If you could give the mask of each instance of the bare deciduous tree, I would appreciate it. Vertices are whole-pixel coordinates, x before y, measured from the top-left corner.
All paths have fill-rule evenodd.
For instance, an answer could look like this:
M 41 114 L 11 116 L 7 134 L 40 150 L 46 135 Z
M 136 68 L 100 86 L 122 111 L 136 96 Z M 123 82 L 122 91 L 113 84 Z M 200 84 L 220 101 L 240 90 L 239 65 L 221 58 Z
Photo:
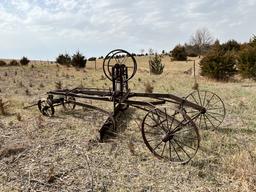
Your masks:
M 145 49 L 141 49 L 140 52 L 143 56 L 143 53 L 144 55 Z
M 196 47 L 199 55 L 200 55 L 206 50 L 210 47 L 211 44 L 213 44 L 214 40 L 213 36 L 211 34 L 207 28 L 202 28 L 197 30 L 194 35 L 192 35 L 190 42 L 191 45 Z
M 148 53 L 149 51 L 149 55 L 153 55 L 154 54 L 154 50 L 151 48 L 149 48 Z

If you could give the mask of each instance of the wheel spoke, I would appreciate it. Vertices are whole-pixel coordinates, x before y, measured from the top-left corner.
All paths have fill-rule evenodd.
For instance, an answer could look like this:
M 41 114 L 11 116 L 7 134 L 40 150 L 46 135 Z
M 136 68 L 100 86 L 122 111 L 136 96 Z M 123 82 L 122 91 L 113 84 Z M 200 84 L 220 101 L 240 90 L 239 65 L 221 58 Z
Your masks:
M 197 121 L 199 116 L 200 116 L 200 113 L 194 115 L 191 117 L 190 117 L 192 121 L 197 122 L 196 121 Z M 195 120 L 195 121 L 194 121 L 194 120 Z
M 210 105 L 213 106 L 220 102 L 221 103 L 223 103 L 219 100 L 213 104 Z
M 171 146 L 171 141 L 169 141 L 169 151 L 170 161 L 172 157 L 171 153 L 172 155 Z
M 200 105 L 197 101 L 193 95 L 192 93 L 191 95 L 193 99 L 196 103 L 196 104 Z
M 179 140 L 178 140 L 174 138 L 175 141 L 180 143 L 181 144 L 193 150 L 197 150 L 196 149 L 192 147 L 187 145 L 188 144 L 185 144 Z
M 200 103 L 201 106 L 204 106 L 202 104 L 201 97 L 199 91 L 200 90 L 197 90 L 198 96 Z
M 202 115 L 200 115 L 199 126 L 200 129 L 201 127 L 201 125 Z
M 155 128 L 153 126 L 148 124 L 148 123 L 145 122 L 144 124 L 150 127 Z
M 204 100 L 203 101 L 203 105 L 201 106 L 204 106 L 207 93 L 205 90 Z
M 198 111 L 197 110 L 191 111 L 193 110 L 185 112 L 188 113 L 198 113 Z
M 156 127 L 162 123 L 161 121 L 160 123 L 158 118 L 157 120 L 151 112 L 152 117 L 148 116 L 157 124 L 153 125 L 153 128 Z M 162 126 L 159 127 L 166 132 L 168 131 L 166 130 L 164 130 L 166 129 Z M 158 115 L 158 117 L 159 117 L 159 116 Z
M 206 114 L 206 117 L 213 127 L 215 127 L 215 126 L 208 117 Z
M 181 129 L 179 130 L 173 133 L 176 133 L 174 134 L 180 133 L 182 133 L 193 130 L 191 129 Z
M 152 139 L 146 140 L 149 142 L 155 141 L 160 139 L 157 138 Z
M 160 120 L 160 118 L 161 116 L 155 108 L 155 111 L 157 115 L 159 122 Z M 164 131 L 167 132 L 169 130 L 166 130 L 163 126 L 163 124 L 161 122 L 161 126 Z M 166 119 L 164 121 L 168 119 L 166 117 Z
M 163 155 L 166 145 L 166 141 L 163 148 L 163 149 L 161 153 L 162 158 L 163 156 Z
M 155 135 L 161 135 L 156 133 L 154 133 L 156 132 L 145 131 L 145 133 Z
M 205 114 L 203 114 L 205 126 L 206 129 L 208 129 L 208 126 L 207 126 Z
M 223 114 L 212 112 L 207 111 L 207 114 L 211 114 L 221 116 L 223 116 Z
M 175 133 L 176 132 L 180 129 L 183 127 L 179 125 L 183 125 L 182 124 L 185 120 L 185 119 L 181 121 L 171 132 L 171 133 Z
M 205 107 L 206 108 L 207 108 L 210 102 L 214 96 L 214 93 L 208 101 L 207 99 L 207 103 Z
M 172 145 L 174 150 L 177 155 L 179 160 L 182 161 L 182 160 L 179 155 L 175 148 L 174 144 L 170 141 L 171 145 Z
M 128 57 L 125 56 L 124 59 L 123 59 L 121 64 L 125 64 Z M 126 66 L 128 67 L 126 68 L 132 68 L 130 67 Z
M 158 143 L 153 150 L 155 151 L 161 144 L 163 141 L 162 141 Z
M 114 58 L 116 62 L 116 64 L 120 64 L 120 62 L 118 58 L 114 57 Z
M 221 123 L 223 122 L 210 114 L 207 113 L 207 114 L 204 115 L 208 115 L 220 123 Z
M 174 122 L 174 118 L 172 118 L 172 121 L 168 131 L 170 132 L 173 124 Z
M 169 128 L 168 119 L 166 108 L 165 109 L 165 114 L 167 122 L 167 128 Z M 168 130 L 169 132 L 169 129 Z
M 208 108 L 207 111 L 212 110 L 224 109 L 222 108 L 224 107 L 220 107 L 218 108 Z
M 180 147 L 182 151 L 186 154 L 189 159 L 191 159 L 191 158 L 188 154 L 178 142 L 174 139 L 174 141 L 179 147 L 179 149 Z
M 152 112 L 149 116 L 155 123 L 159 123 L 158 122 L 155 118 L 153 113 Z M 151 115 L 151 116 L 150 117 L 150 115 Z
M 166 119 L 162 121 L 157 124 L 153 125 L 153 127 L 156 127 L 162 124 L 166 121 L 168 120 Z M 162 128 L 164 129 L 163 126 Z

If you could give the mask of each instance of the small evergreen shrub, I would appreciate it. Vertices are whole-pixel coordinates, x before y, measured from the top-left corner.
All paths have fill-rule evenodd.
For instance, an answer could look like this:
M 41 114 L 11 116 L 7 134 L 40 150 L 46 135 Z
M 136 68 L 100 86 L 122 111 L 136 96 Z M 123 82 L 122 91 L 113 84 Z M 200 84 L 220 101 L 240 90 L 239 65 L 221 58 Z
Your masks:
M 198 54 L 193 52 L 189 53 L 186 55 L 189 57 L 198 57 Z
M 181 61 L 186 61 L 187 59 L 187 54 L 184 46 L 178 45 L 172 50 L 172 54 L 171 54 L 174 60 Z
M 84 68 L 86 65 L 87 59 L 79 52 L 78 52 L 72 56 L 72 65 L 79 68 Z
M 21 61 L 20 59 L 20 64 L 23 65 L 29 65 L 27 64 L 31 61 L 27 58 L 25 57 L 22 57 Z
M 239 62 L 237 66 L 238 68 L 238 70 L 242 77 L 246 78 L 250 78 L 256 80 L 256 47 L 248 46 L 248 47 L 242 50 L 239 54 Z
M 249 46 L 256 47 L 256 35 L 253 35 L 253 36 L 250 40 L 249 44 L 251 45 Z
M 56 59 L 56 63 L 60 64 L 61 65 L 65 65 L 69 66 L 71 63 L 71 57 L 67 54 L 63 55 L 65 54 L 60 54 Z
M 237 41 L 233 40 L 230 40 L 220 46 L 222 47 L 222 50 L 226 52 L 227 51 L 239 51 L 240 49 L 240 45 Z
M 202 76 L 206 76 L 213 79 L 220 80 L 227 80 L 231 77 L 235 75 L 237 71 L 236 68 L 237 58 L 234 52 L 232 51 L 223 52 L 220 48 L 214 48 L 216 49 L 212 50 L 200 61 L 201 73 Z
M 163 73 L 163 70 L 165 66 L 166 65 L 162 64 L 162 60 L 160 55 L 154 54 L 156 55 L 152 58 L 150 58 L 149 62 L 150 72 L 154 74 L 159 74 Z
M 0 66 L 6 66 L 7 64 L 5 61 L 1 60 L 0 61 Z
M 87 60 L 90 61 L 96 61 L 96 57 L 91 57 Z
M 11 66 L 18 66 L 20 64 L 15 60 L 11 60 L 9 64 Z
M 199 55 L 199 51 L 198 46 L 194 45 L 190 45 L 186 44 L 183 46 L 185 46 L 185 50 L 187 54 L 188 57 L 197 57 Z

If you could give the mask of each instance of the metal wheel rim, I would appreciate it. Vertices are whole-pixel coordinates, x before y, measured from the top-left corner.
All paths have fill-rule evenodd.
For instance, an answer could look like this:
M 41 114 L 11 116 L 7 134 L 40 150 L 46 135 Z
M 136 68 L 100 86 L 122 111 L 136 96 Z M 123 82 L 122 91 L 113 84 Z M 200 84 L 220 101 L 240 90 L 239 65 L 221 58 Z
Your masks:
M 222 99 L 216 94 L 210 91 L 204 90 L 196 90 L 189 94 L 185 99 L 189 101 L 193 102 L 206 108 L 206 113 L 202 114 L 198 111 L 186 106 L 183 106 L 187 115 L 189 115 L 198 126 L 200 128 L 208 129 L 212 128 L 215 129 L 219 127 L 225 119 L 226 113 L 225 105 Z M 206 98 L 209 97 L 208 99 Z
M 126 81 L 130 80 L 135 74 L 137 70 L 137 63 L 135 58 L 128 52 L 124 50 L 120 49 L 115 49 L 117 50 L 114 50 L 107 54 L 108 55 L 104 58 L 103 65 L 103 71 L 106 77 L 110 80 L 112 80 L 112 78 L 111 73 L 112 73 L 111 69 L 110 62 L 114 57 L 116 55 L 120 53 L 124 53 L 129 57 L 132 59 L 133 65 L 133 71 L 131 75 L 130 75 Z M 112 55 L 112 56 L 109 55 L 113 54 Z
M 51 105 L 45 100 L 39 100 L 38 105 L 38 107 L 41 113 L 45 116 L 46 116 L 50 117 L 54 115 L 54 107 Z
M 200 142 L 200 138 L 198 130 L 196 126 L 192 121 L 186 114 L 182 115 L 184 117 L 184 121 L 179 121 L 174 117 L 179 113 L 173 114 L 172 119 L 169 117 L 165 119 L 167 119 L 166 124 L 168 127 L 168 121 L 171 130 L 173 128 L 173 138 L 166 142 L 160 141 L 160 138 L 163 138 L 161 134 L 163 133 L 166 134 L 167 132 L 164 133 L 164 130 L 157 130 L 157 132 L 150 132 L 148 128 L 152 126 L 151 131 L 153 131 L 152 125 L 148 126 L 146 122 L 152 112 L 159 109 L 153 109 L 146 114 L 143 120 L 141 129 L 142 135 L 144 142 L 150 151 L 158 158 L 163 159 L 167 159 L 172 162 L 183 164 L 187 163 L 194 157 L 198 150 Z M 189 141 L 189 139 L 193 139 L 193 141 L 191 140 L 193 147 L 188 143 L 184 143 L 186 140 Z M 158 140 L 156 144 L 152 144 L 152 139 Z M 150 137 L 148 136 L 150 135 L 160 134 L 154 138 L 154 136 Z M 162 123 L 164 118 L 162 114 Z M 187 136 L 189 134 L 191 138 Z M 176 127 L 172 126 L 173 125 L 177 125 L 175 126 Z M 181 137 L 183 137 L 182 139 L 181 141 Z M 160 150 L 157 149 L 160 148 Z M 166 149 L 169 148 L 169 152 L 168 149 Z M 147 125 L 147 130 L 146 128 Z M 172 120 L 172 124 L 171 123 Z
M 71 103 L 76 101 L 75 97 L 71 96 L 67 96 L 64 101 L 63 104 L 63 108 L 64 106 L 65 111 L 73 111 L 75 109 L 76 105 L 75 103 Z

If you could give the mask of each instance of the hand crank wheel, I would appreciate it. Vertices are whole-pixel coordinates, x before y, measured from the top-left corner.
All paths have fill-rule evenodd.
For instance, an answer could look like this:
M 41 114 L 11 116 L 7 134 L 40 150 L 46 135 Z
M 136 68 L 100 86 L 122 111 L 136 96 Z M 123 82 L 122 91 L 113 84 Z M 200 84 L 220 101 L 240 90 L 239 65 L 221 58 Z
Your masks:
M 149 149 L 156 157 L 166 159 L 170 161 L 184 164 L 189 162 L 193 158 L 197 152 L 199 147 L 200 139 L 199 133 L 197 127 L 189 117 L 185 114 L 172 110 L 170 114 L 169 109 L 165 108 L 155 108 L 147 113 L 143 120 L 141 129 L 142 135 L 144 142 Z
M 128 70 L 128 76 L 127 81 L 131 79 L 135 74 L 137 70 L 137 63 L 133 55 L 126 51 L 121 49 L 116 49 L 107 54 L 108 55 L 104 58 L 103 65 L 103 71 L 106 77 L 110 80 L 112 80 L 112 68 L 115 64 L 126 65 L 126 66 Z
M 185 99 L 189 101 L 204 107 L 206 108 L 206 112 L 204 113 L 200 113 L 200 111 L 198 111 L 192 108 L 187 106 L 183 106 L 185 110 L 185 111 L 193 120 L 197 125 L 200 128 L 208 129 L 210 128 L 214 128 L 212 129 L 218 128 L 223 121 L 225 117 L 226 113 L 226 111 L 224 103 L 220 97 L 214 93 L 213 92 L 202 90 L 204 91 L 198 90 L 196 90 L 188 95 Z

